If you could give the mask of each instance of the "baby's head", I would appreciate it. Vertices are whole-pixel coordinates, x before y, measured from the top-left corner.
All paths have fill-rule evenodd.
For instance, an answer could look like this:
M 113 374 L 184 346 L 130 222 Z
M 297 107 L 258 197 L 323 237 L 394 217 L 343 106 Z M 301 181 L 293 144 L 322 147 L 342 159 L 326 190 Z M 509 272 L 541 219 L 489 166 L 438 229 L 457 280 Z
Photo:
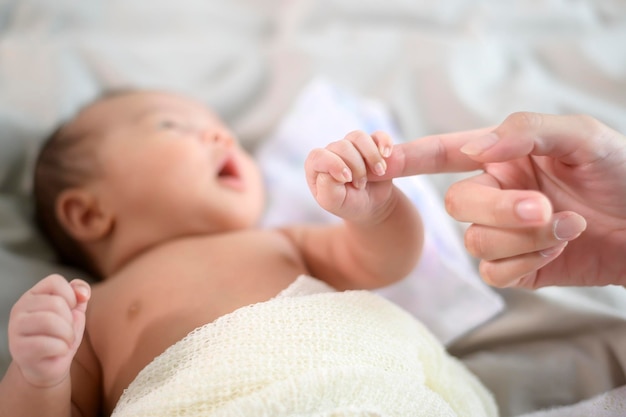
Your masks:
M 55 248 L 62 262 L 83 268 L 97 277 L 107 276 L 146 249 L 180 237 L 226 232 L 254 226 L 260 218 L 264 204 L 264 193 L 261 175 L 250 155 L 241 148 L 230 131 L 216 115 L 201 103 L 181 95 L 157 91 L 121 91 L 105 95 L 84 107 L 74 118 L 57 129 L 44 144 L 36 164 L 34 182 L 34 188 L 37 223 Z

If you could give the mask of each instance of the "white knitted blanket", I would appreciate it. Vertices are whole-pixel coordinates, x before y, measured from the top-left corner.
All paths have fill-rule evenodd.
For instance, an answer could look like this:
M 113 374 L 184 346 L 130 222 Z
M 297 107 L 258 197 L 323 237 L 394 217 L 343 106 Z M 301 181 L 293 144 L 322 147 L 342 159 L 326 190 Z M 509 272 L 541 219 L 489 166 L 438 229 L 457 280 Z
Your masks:
M 447 353 L 430 332 L 409 314 L 376 294 L 364 291 L 335 292 L 319 281 L 303 276 L 273 300 L 241 308 L 193 331 L 158 357 L 141 372 L 124 393 L 113 413 L 113 417 L 174 416 L 272 416 L 333 417 L 348 416 L 497 416 L 496 407 L 491 396 L 475 377 Z

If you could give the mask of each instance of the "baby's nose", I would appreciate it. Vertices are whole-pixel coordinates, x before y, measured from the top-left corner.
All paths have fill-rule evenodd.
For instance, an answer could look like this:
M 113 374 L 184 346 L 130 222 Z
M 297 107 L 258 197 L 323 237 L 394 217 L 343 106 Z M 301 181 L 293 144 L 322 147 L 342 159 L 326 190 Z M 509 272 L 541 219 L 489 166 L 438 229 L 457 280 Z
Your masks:
M 233 137 L 225 132 L 211 130 L 207 129 L 202 132 L 201 135 L 202 140 L 207 143 L 212 143 L 224 146 L 231 146 L 234 142 Z

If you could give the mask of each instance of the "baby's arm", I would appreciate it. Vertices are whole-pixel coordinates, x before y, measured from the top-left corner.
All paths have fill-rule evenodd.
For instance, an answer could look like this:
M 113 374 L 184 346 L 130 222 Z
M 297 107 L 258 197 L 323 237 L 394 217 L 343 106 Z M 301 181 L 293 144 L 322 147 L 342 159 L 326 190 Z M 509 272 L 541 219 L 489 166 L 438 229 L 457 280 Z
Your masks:
M 378 177 L 384 174 L 386 169 L 385 158 L 391 154 L 392 146 L 391 138 L 383 132 L 377 132 L 371 135 L 358 131 L 349 134 L 342 140 L 329 144 L 326 148 L 313 150 L 305 162 L 307 181 L 312 193 L 323 208 L 344 219 L 343 224 L 316 228 L 308 227 L 293 229 L 294 240 L 299 243 L 308 267 L 313 275 L 328 282 L 339 289 L 380 287 L 402 279 L 414 268 L 421 253 L 423 241 L 423 230 L 421 220 L 414 204 L 389 180 L 377 181 Z
M 71 364 L 82 338 L 85 325 L 85 312 L 91 289 L 84 281 L 76 280 L 69 283 L 60 275 L 50 275 L 38 283 L 21 297 L 13 307 L 9 321 L 9 346 L 13 360 L 0 384 L 0 417 L 45 416 L 72 416 L 70 368 Z

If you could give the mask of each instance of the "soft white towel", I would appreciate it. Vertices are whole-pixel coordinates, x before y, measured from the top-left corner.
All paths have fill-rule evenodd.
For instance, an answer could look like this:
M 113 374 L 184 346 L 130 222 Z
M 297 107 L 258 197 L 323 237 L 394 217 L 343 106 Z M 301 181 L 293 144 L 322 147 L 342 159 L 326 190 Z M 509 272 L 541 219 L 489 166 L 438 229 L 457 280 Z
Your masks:
M 425 417 L 450 416 L 497 416 L 497 411 L 491 395 L 461 363 L 449 356 L 429 331 L 409 314 L 378 295 L 365 291 L 336 292 L 313 278 L 302 276 L 288 289 L 272 300 L 241 308 L 195 330 L 157 358 L 143 370 L 124 393 L 112 417 L 181 416 L 273 416 L 316 416 L 320 417 L 363 416 Z

